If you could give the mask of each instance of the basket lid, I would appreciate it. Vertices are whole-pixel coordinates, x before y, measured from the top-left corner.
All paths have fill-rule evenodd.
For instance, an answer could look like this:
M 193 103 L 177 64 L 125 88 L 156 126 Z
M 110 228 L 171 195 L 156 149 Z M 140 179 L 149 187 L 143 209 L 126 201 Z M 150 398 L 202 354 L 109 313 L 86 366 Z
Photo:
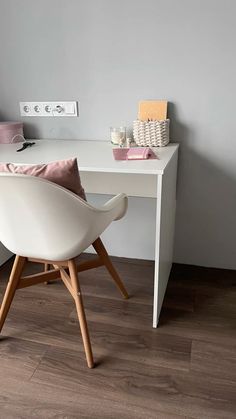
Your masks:
M 0 122 L 0 131 L 3 130 L 5 131 L 6 130 L 21 128 L 23 127 L 23 123 L 19 122 L 7 121 L 3 121 L 5 122 Z

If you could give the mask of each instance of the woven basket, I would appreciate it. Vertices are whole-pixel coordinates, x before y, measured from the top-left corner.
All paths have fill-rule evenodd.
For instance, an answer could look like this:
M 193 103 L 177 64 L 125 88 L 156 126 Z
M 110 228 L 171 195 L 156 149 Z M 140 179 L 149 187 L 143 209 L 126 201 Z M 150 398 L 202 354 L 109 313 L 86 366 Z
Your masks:
M 144 146 L 161 147 L 166 146 L 169 142 L 169 124 L 170 120 L 166 119 L 165 120 L 145 121 L 135 120 L 133 123 L 133 134 L 134 140 L 138 146 Z

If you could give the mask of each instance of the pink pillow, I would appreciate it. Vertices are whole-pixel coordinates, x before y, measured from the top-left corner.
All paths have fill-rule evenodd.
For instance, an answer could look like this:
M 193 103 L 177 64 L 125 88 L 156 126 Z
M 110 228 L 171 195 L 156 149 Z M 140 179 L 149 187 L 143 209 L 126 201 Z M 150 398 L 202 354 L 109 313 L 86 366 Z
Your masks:
M 46 164 L 32 165 L 17 165 L 10 163 L 5 164 L 0 162 L 0 172 L 6 172 L 22 174 L 41 177 L 57 184 L 73 192 L 83 199 L 86 200 L 85 192 L 81 184 L 80 178 L 79 171 L 76 158 L 73 158 L 65 160 L 57 161 Z

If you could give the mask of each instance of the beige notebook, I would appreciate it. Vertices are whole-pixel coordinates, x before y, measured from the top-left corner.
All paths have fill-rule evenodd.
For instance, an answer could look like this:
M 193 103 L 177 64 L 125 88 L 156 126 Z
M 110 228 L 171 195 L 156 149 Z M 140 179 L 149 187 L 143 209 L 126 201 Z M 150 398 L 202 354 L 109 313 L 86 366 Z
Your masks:
M 163 120 L 167 118 L 167 101 L 160 100 L 156 101 L 155 101 L 149 100 L 151 101 L 140 101 L 139 104 L 138 119 L 142 121 L 153 120 Z

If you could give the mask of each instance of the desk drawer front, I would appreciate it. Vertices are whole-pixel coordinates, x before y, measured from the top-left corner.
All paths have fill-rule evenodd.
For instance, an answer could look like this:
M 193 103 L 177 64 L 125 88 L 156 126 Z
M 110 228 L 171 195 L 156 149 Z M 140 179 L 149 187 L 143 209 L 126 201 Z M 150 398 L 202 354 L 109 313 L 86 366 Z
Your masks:
M 114 173 L 88 172 L 80 172 L 81 180 L 82 184 L 84 188 L 87 193 L 110 194 L 117 194 L 122 192 L 130 196 L 150 197 L 155 198 L 157 195 L 157 176 L 155 175 L 126 174 Z

